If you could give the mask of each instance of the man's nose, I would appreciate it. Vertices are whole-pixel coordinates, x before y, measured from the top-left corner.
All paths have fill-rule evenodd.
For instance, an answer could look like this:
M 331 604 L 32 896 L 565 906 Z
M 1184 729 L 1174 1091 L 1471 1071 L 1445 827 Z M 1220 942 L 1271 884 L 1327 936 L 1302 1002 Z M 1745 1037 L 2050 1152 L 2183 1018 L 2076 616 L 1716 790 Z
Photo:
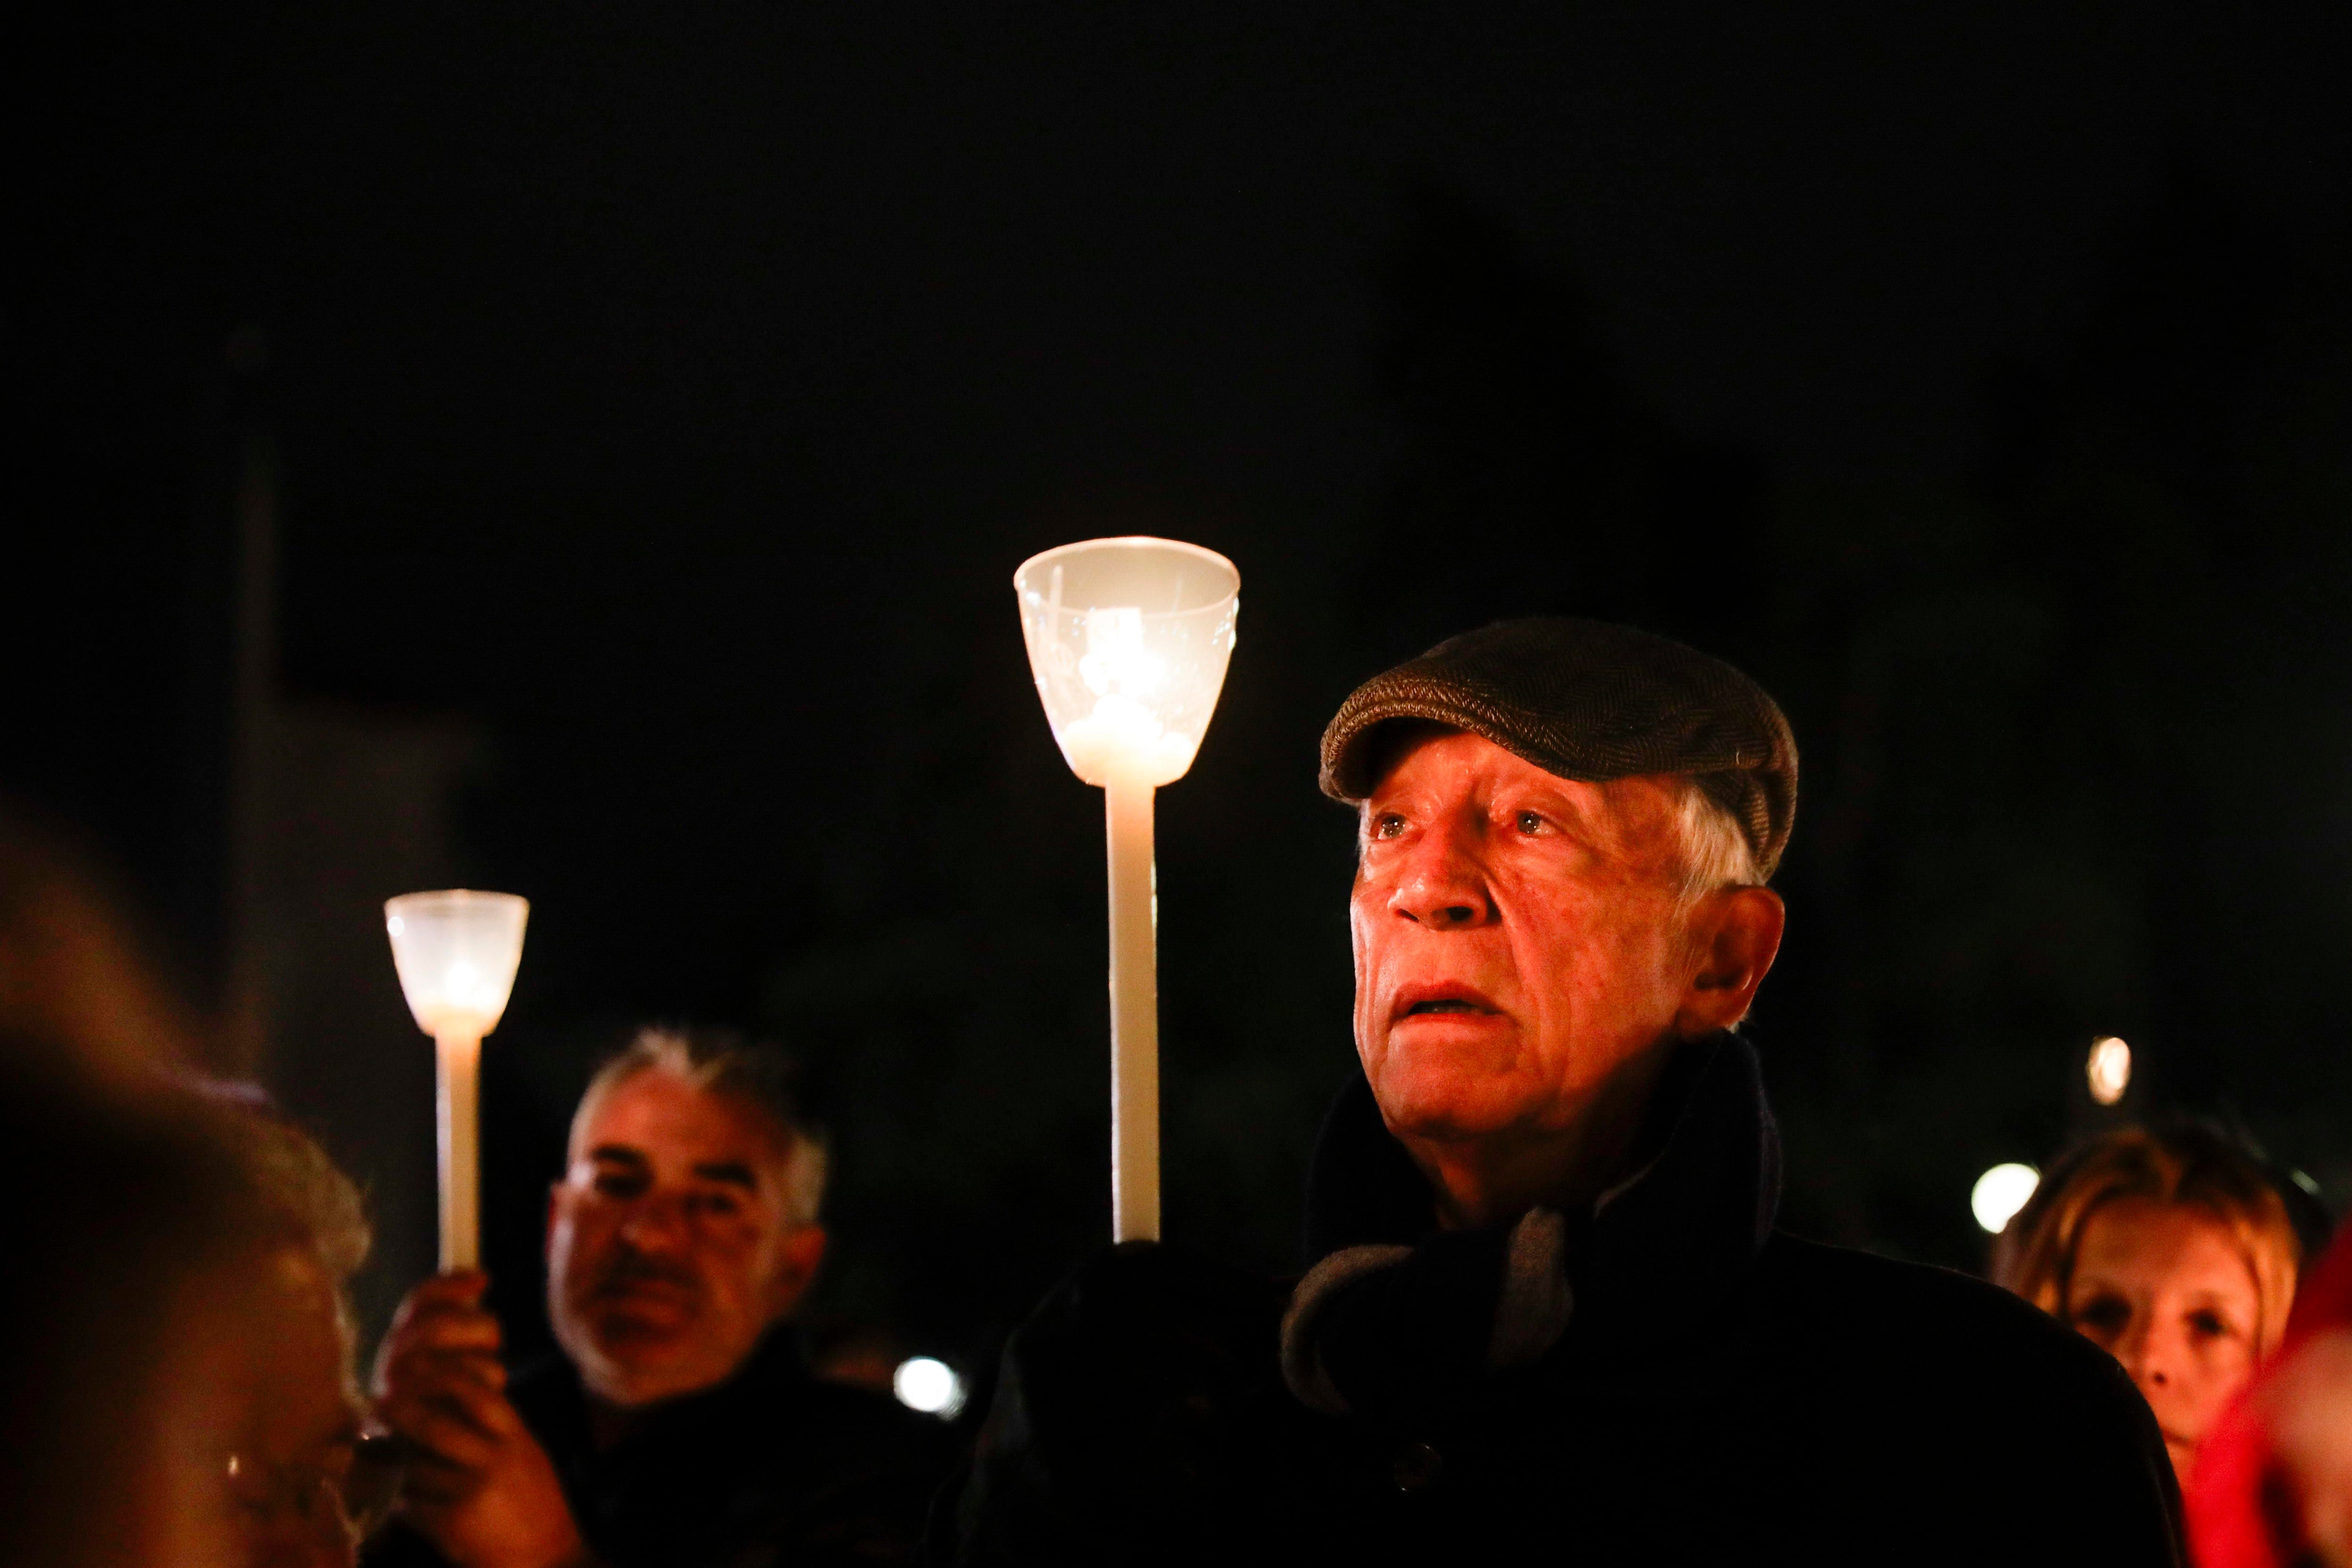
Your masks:
M 1482 925 L 1495 919 L 1495 907 L 1472 835 L 1458 825 L 1436 825 L 1424 830 L 1408 850 L 1389 901 L 1392 912 L 1435 930 L 1460 930 Z
M 688 1228 L 685 1205 L 680 1194 L 674 1193 L 653 1193 L 643 1195 L 631 1205 L 617 1228 L 620 1238 L 642 1251 L 660 1251 L 684 1244 Z

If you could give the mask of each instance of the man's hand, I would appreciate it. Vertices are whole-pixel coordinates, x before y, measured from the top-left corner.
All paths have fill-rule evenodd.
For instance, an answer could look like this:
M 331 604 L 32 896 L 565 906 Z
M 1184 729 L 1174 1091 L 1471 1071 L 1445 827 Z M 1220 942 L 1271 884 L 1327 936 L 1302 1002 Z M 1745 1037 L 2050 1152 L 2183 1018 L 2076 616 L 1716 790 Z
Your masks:
M 373 1387 L 378 1418 L 404 1441 L 409 1452 L 399 1505 L 400 1514 L 460 1568 L 583 1568 L 591 1562 L 549 1458 L 505 1395 L 499 1324 L 480 1304 L 488 1277 L 478 1271 L 459 1271 L 421 1283 L 404 1301 L 378 1355 Z

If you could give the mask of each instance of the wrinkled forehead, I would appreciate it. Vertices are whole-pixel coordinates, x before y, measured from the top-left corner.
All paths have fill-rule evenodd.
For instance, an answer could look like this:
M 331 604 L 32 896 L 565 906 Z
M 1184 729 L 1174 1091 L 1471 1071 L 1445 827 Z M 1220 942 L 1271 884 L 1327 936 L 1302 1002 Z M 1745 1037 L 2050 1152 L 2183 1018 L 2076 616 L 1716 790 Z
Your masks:
M 1642 774 L 1601 781 L 1570 779 L 1552 773 L 1483 736 L 1426 721 L 1391 721 L 1373 735 L 1372 788 L 1360 805 L 1360 820 L 1366 821 L 1409 797 L 1444 804 L 1474 801 L 1487 805 L 1506 795 L 1565 816 L 1588 837 L 1629 857 L 1678 855 L 1681 847 L 1680 809 L 1688 781 L 1673 774 Z
M 712 1092 L 667 1067 L 652 1065 L 616 1081 L 592 1088 L 574 1115 L 567 1159 L 573 1163 L 604 1147 L 633 1151 L 658 1170 L 706 1164 L 741 1163 L 778 1177 L 790 1158 L 790 1143 L 761 1110 L 734 1096 Z

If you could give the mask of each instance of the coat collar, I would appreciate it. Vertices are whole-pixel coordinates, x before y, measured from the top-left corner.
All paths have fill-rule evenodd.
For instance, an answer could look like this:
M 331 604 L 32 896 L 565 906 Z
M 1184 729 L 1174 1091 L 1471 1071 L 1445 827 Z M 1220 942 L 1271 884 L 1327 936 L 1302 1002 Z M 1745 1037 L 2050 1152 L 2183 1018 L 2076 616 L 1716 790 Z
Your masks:
M 810 1381 L 799 1332 L 787 1325 L 772 1329 L 732 1375 L 719 1384 L 651 1405 L 639 1414 L 614 1447 L 600 1452 L 593 1446 L 587 1396 L 576 1369 L 562 1355 L 551 1355 L 517 1377 L 514 1400 L 562 1469 L 629 1468 L 651 1458 L 707 1445 L 713 1434 L 756 1428 L 761 1418 Z
M 1565 1216 L 1564 1257 L 1573 1311 L 1553 1359 L 1624 1364 L 1646 1347 L 1669 1351 L 1721 1309 L 1745 1280 L 1771 1230 L 1780 1192 L 1780 1145 L 1753 1049 L 1744 1038 L 1726 1032 L 1679 1047 L 1653 1109 L 1665 1124 L 1655 1158 L 1639 1174 L 1604 1197 L 1591 1215 Z M 1327 1117 L 1309 1172 L 1305 1230 L 1309 1296 L 1353 1289 L 1349 1281 L 1381 1269 L 1392 1300 L 1408 1290 L 1457 1292 L 1436 1277 L 1472 1268 L 1481 1278 L 1518 1268 L 1528 1239 L 1524 1223 L 1482 1245 L 1473 1237 L 1438 1230 L 1433 1188 L 1384 1124 L 1360 1072 L 1341 1091 Z M 1286 1355 L 1306 1369 L 1321 1303 L 1301 1297 L 1286 1328 Z M 1356 1306 L 1330 1321 L 1329 1333 L 1379 1332 L 1360 1289 Z M 1291 1379 L 1310 1404 L 1327 1405 L 1303 1391 L 1312 1375 L 1299 1371 Z M 1416 1273 L 1433 1281 L 1426 1288 L 1406 1284 Z

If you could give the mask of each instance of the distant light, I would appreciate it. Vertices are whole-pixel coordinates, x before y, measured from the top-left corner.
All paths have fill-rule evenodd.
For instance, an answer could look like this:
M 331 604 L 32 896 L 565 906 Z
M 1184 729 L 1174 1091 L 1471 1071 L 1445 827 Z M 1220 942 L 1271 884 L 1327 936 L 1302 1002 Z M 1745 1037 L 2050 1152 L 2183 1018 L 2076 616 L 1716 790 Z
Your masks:
M 964 1381 L 951 1367 L 935 1358 L 918 1356 L 901 1363 L 893 1373 L 892 1385 L 895 1395 L 904 1405 L 921 1413 L 951 1419 L 962 1407 L 968 1395 Z
M 1999 1234 L 2032 1196 L 2039 1184 L 2040 1173 L 2032 1165 L 2006 1162 L 1990 1168 L 1979 1177 L 1970 1193 L 1970 1207 L 1979 1226 L 1989 1233 Z
M 2290 1177 L 2294 1184 L 2310 1196 L 2316 1198 L 2322 1195 L 2320 1185 L 2309 1173 L 2298 1168 L 2290 1171 Z
M 2126 1043 L 2118 1037 L 2104 1037 L 2094 1042 L 2086 1064 L 2086 1073 L 2092 1097 L 2096 1103 L 2105 1106 L 2116 1105 L 2122 1099 L 2129 1084 L 2132 1068 L 2131 1052 Z

